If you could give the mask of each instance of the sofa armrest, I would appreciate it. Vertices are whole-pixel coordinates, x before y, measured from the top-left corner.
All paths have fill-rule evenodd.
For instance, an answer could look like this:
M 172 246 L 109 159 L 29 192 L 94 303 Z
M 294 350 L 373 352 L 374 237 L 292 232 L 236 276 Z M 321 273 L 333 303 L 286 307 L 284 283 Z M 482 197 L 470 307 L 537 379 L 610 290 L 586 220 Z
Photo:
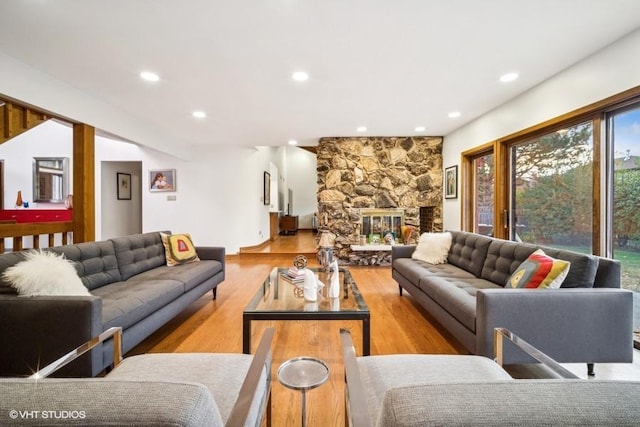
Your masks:
M 24 376 L 32 374 L 41 366 L 47 365 L 76 347 L 102 333 L 102 299 L 95 296 L 52 296 L 20 297 L 13 295 L 0 295 L 0 376 Z M 98 347 L 68 366 L 59 371 L 60 376 L 96 376 L 103 368 L 102 348 Z
M 345 374 L 345 416 L 346 420 L 345 424 L 354 427 L 368 427 L 372 425 L 368 407 L 364 385 L 360 373 L 352 338 L 349 330 L 344 329 L 340 329 L 340 334 L 341 344 Z
M 476 306 L 476 354 L 493 357 L 493 329 L 498 328 L 506 328 L 560 363 L 603 363 L 632 362 L 633 354 L 633 293 L 627 290 L 600 288 L 574 288 L 570 289 L 490 289 L 478 291 Z M 528 363 L 534 360 L 511 346 L 506 346 L 504 356 L 505 363 Z
M 410 258 L 415 250 L 416 245 L 393 245 L 391 248 L 391 253 L 392 259 L 403 258 Z
M 271 417 L 270 411 L 271 407 L 271 368 L 272 362 L 271 345 L 275 330 L 273 327 L 268 327 L 264 332 L 248 370 L 242 385 L 237 399 L 232 409 L 226 424 L 228 426 L 242 426 L 246 425 L 248 416 L 253 404 L 263 373 L 266 373 L 267 390 L 266 399 L 260 403 L 260 414 L 264 415 L 267 410 L 266 418 L 269 425 Z
M 196 251 L 200 259 L 205 260 L 215 260 L 221 262 L 223 271 L 225 271 L 225 247 L 206 247 L 202 246 L 200 247 L 196 247 Z

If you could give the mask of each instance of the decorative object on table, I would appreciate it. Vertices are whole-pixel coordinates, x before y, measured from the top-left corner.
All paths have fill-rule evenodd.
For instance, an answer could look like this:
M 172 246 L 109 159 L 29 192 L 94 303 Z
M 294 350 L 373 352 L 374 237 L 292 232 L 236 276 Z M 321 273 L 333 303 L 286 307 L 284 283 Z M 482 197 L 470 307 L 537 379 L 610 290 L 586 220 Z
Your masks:
M 380 234 L 374 233 L 373 233 L 369 235 L 369 243 L 372 245 L 377 245 L 381 244 L 381 238 Z
M 444 178 L 445 198 L 449 199 L 453 199 L 457 198 L 457 176 L 458 166 L 454 165 L 447 168 L 445 170 Z
M 29 203 L 28 201 L 24 201 L 23 203 L 23 207 L 25 208 L 29 208 Z
M 131 200 L 132 189 L 131 188 L 131 174 L 125 173 L 121 173 L 117 172 L 117 200 Z
M 176 191 L 176 169 L 164 169 L 162 170 L 149 170 L 149 191 L 154 192 L 159 192 Z
M 281 277 L 289 282 L 294 284 L 303 283 L 305 278 L 305 268 L 291 267 L 281 273 Z
M 64 204 L 66 209 L 72 209 L 73 207 L 73 196 L 72 194 L 68 194 L 65 199 Z
M 328 290 L 328 298 L 335 298 L 339 297 L 340 290 L 339 279 L 339 269 L 337 259 L 330 263 L 330 271 L 331 269 L 330 278 L 330 284 Z
M 317 301 L 318 291 L 318 285 L 316 276 L 314 272 L 310 270 L 305 268 L 304 271 L 305 273 L 303 285 L 304 297 L 305 301 L 312 302 Z
M 322 268 L 326 272 L 330 272 L 329 267 L 333 259 L 333 250 L 334 238 L 332 233 L 325 231 L 323 231 L 320 237 L 319 243 L 318 260 Z
M 17 207 L 22 207 L 23 205 L 23 201 L 21 192 L 20 189 L 17 193 L 17 197 L 15 205 Z
M 302 255 L 297 255 L 294 259 L 293 264 L 296 268 L 300 270 L 306 268 L 308 262 L 306 256 Z
M 264 170 L 263 179 L 263 204 L 266 205 L 270 205 L 270 173 L 265 171 Z
M 410 225 L 401 226 L 402 240 L 405 245 L 415 244 L 416 242 L 416 228 Z

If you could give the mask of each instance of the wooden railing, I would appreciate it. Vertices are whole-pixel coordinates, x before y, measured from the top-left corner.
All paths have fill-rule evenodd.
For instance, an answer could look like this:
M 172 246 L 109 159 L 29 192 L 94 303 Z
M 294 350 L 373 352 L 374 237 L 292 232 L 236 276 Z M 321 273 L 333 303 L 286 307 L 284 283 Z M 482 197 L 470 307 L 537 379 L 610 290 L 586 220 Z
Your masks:
M 44 235 L 48 235 L 48 247 L 56 246 L 55 239 L 56 235 L 61 235 L 61 242 L 63 246 L 72 243 L 73 237 L 73 225 L 72 221 L 59 221 L 57 222 L 21 223 L 0 223 L 0 253 L 5 253 L 5 238 L 13 238 L 13 251 L 19 251 L 24 249 L 23 240 L 26 237 L 33 237 L 33 249 L 40 249 L 40 236 Z

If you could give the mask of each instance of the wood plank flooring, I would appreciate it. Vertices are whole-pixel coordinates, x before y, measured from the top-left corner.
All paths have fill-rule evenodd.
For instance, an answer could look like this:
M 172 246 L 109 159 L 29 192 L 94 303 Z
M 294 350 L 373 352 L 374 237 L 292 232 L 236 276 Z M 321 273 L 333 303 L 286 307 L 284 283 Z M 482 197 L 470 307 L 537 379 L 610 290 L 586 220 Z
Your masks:
M 315 240 L 311 231 L 302 231 L 293 236 L 282 236 L 254 253 L 244 253 L 227 257 L 226 279 L 218 288 L 217 300 L 212 300 L 209 292 L 134 349 L 128 355 L 150 352 L 219 352 L 242 353 L 242 312 L 273 266 L 290 266 L 294 256 L 299 253 L 311 254 L 315 252 Z M 339 340 L 339 328 L 351 329 L 357 353 L 361 355 L 361 321 L 266 321 L 253 323 L 252 345 L 254 350 L 265 327 L 275 326 L 276 330 L 273 345 L 273 360 L 272 421 L 274 427 L 300 425 L 301 411 L 300 392 L 287 389 L 278 383 L 276 373 L 278 366 L 290 358 L 300 356 L 312 356 L 324 360 L 330 368 L 330 380 L 325 384 L 307 393 L 307 420 L 309 426 L 344 426 L 344 376 Z M 390 267 L 351 267 L 350 270 L 371 311 L 371 355 L 411 353 L 466 354 L 465 350 L 446 331 L 405 292 L 403 297 L 399 296 L 397 283 L 392 279 Z M 636 362 L 632 375 L 637 374 L 640 380 L 640 369 Z M 308 255 L 309 265 L 318 265 L 317 260 Z M 596 366 L 600 378 L 604 376 L 600 365 Z M 581 366 L 576 366 L 576 370 L 586 370 Z

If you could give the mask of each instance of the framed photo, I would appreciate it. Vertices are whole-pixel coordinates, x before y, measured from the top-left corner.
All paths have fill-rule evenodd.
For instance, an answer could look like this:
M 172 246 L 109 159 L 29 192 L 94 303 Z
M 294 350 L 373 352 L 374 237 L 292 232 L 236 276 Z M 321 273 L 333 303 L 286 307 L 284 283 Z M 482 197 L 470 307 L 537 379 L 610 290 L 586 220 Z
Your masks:
M 270 173 L 265 171 L 263 177 L 263 201 L 264 205 L 270 205 Z
M 457 186 L 458 170 L 458 166 L 454 165 L 449 167 L 445 169 L 444 177 L 445 199 L 453 199 L 457 198 Z
M 131 187 L 131 174 L 127 173 L 117 173 L 117 200 L 131 200 L 131 196 L 132 192 Z
M 163 169 L 161 170 L 149 170 L 149 190 L 152 192 L 159 192 L 176 191 L 176 169 Z

